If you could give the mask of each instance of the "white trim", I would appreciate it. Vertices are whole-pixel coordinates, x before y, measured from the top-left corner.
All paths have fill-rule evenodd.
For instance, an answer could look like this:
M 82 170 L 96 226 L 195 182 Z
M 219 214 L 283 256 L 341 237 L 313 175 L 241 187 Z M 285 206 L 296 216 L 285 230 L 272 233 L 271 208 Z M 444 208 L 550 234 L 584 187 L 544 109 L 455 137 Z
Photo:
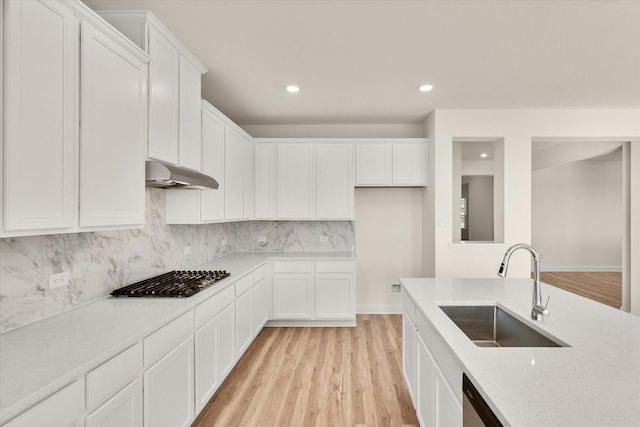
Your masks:
M 403 311 L 402 304 L 358 304 L 356 311 L 359 314 L 402 314 Z
M 265 327 L 356 327 L 356 320 L 327 320 L 319 319 L 321 320 L 299 319 L 271 319 L 266 322 Z
M 550 266 L 546 265 L 541 267 L 541 272 L 622 272 L 622 265 L 591 266 Z

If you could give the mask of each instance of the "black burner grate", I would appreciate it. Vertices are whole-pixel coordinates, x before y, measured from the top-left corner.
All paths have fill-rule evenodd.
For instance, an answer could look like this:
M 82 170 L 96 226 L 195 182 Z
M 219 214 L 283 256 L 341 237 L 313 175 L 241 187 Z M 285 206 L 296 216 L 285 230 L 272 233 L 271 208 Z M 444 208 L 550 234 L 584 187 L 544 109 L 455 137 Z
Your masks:
M 176 270 L 135 283 L 115 290 L 110 294 L 115 297 L 189 297 L 203 289 L 212 285 L 218 281 L 230 276 L 230 274 L 223 270 L 209 271 L 188 271 Z

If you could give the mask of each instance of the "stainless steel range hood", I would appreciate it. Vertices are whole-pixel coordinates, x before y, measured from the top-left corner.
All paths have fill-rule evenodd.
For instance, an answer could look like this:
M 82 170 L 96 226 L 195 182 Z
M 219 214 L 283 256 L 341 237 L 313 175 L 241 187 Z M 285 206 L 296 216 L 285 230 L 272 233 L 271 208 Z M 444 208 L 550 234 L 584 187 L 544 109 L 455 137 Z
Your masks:
M 218 189 L 219 185 L 217 181 L 211 177 L 191 170 L 157 161 L 146 161 L 146 186 L 155 188 L 174 189 Z

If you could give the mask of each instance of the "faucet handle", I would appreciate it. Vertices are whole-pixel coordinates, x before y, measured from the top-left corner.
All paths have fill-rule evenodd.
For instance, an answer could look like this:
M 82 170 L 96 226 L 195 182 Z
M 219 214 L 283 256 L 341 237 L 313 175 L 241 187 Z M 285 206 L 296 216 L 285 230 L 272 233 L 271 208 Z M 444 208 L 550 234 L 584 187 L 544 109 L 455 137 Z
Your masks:
M 549 303 L 550 297 L 551 296 L 548 296 L 547 301 L 542 312 L 542 315 L 545 316 L 549 316 L 550 314 L 547 308 Z

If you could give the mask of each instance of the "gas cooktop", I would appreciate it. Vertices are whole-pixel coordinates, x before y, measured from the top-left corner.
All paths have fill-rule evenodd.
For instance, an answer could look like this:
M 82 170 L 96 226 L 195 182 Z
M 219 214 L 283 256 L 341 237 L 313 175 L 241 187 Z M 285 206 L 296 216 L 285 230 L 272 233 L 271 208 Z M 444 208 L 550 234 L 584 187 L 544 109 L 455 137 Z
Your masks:
M 224 270 L 206 271 L 193 271 L 175 270 L 114 290 L 111 295 L 115 297 L 189 297 L 223 279 L 231 275 Z

